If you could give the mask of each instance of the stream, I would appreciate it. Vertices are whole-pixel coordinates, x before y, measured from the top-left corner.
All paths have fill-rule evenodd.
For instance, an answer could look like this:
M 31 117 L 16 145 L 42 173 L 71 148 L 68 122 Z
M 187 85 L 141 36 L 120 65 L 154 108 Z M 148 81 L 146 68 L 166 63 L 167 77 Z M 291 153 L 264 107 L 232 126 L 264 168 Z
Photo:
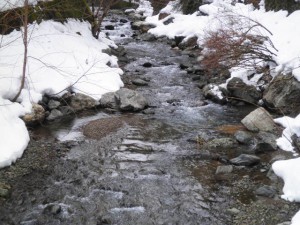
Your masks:
M 248 107 L 234 107 L 227 105 L 218 105 L 205 100 L 197 84 L 179 65 L 183 63 L 196 63 L 196 59 L 186 52 L 174 49 L 162 41 L 148 42 L 131 38 L 133 32 L 130 28 L 130 24 L 117 22 L 125 16 L 111 14 L 104 24 L 114 24 L 116 29 L 107 31 L 111 38 L 126 51 L 127 62 L 119 63 L 124 71 L 123 79 L 126 87 L 137 90 L 148 99 L 150 107 L 142 113 L 110 113 L 100 110 L 87 114 L 82 114 L 31 130 L 33 142 L 26 151 L 25 158 L 30 154 L 43 159 L 36 161 L 40 164 L 23 173 L 15 182 L 9 199 L 0 203 L 0 224 L 20 224 L 25 225 L 48 224 L 54 225 L 65 224 L 118 224 L 122 225 L 147 224 L 194 224 L 209 225 L 234 224 L 232 215 L 227 211 L 237 200 L 243 205 L 249 204 L 257 199 L 252 192 L 245 189 L 256 182 L 268 183 L 265 177 L 259 169 L 242 169 L 224 178 L 215 177 L 217 166 L 224 165 L 220 160 L 210 158 L 197 140 L 199 136 L 209 140 L 230 135 L 218 128 L 226 126 L 240 126 L 240 120 L 254 108 Z M 96 137 L 85 137 L 83 131 L 85 126 L 93 126 L 95 132 L 110 129 L 107 135 Z M 232 150 L 217 149 L 218 154 L 222 154 L 226 151 L 227 157 L 236 157 L 240 150 Z M 250 180 L 238 190 L 232 191 L 233 182 L 242 179 Z M 134 86 L 131 81 L 138 78 L 148 81 L 148 86 Z M 0 172 L 0 176 L 9 176 L 16 166 Z M 112 128 L 101 126 L 102 122 L 108 126 L 115 126 Z M 116 126 L 108 121 L 119 121 Z M 62 144 L 56 140 L 68 141 Z M 152 64 L 145 68 L 145 63 Z M 95 120 L 100 122 L 91 125 Z M 256 224 L 271 224 L 269 223 L 252 223 Z M 249 171 L 253 178 L 249 178 Z

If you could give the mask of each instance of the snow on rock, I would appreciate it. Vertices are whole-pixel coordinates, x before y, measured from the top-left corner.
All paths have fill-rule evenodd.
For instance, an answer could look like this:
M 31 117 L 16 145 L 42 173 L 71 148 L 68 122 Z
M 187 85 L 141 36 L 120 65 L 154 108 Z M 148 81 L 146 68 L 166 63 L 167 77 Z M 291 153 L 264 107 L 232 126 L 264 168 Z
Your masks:
M 103 33 L 98 40 L 92 36 L 89 23 L 70 19 L 67 23 L 63 24 L 52 21 L 45 21 L 39 24 L 33 24 L 29 25 L 28 65 L 26 71 L 26 75 L 25 86 L 18 100 L 19 104 L 10 102 L 9 99 L 13 99 L 19 89 L 20 85 L 22 70 L 24 46 L 22 40 L 22 33 L 19 31 L 14 31 L 10 34 L 1 36 L 0 53 L 0 100 L 2 103 L 0 109 L 0 132 L 4 134 L 0 138 L 0 168 L 9 165 L 21 156 L 29 141 L 28 134 L 24 123 L 19 117 L 31 112 L 32 107 L 32 103 L 36 103 L 41 99 L 44 94 L 61 96 L 68 90 L 87 95 L 98 101 L 102 95 L 108 92 L 116 91 L 123 86 L 120 76 L 123 72 L 118 66 L 116 57 L 101 52 L 110 46 L 117 47 L 112 41 L 105 38 Z

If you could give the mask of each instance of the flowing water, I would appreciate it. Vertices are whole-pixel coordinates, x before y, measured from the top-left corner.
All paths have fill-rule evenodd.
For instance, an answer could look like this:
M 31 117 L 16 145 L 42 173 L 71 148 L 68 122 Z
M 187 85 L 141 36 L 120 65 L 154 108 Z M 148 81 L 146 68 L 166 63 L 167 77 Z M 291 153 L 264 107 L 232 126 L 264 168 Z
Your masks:
M 139 113 L 109 114 L 100 111 L 96 114 L 79 119 L 62 122 L 33 131 L 49 138 L 55 137 L 61 140 L 80 140 L 80 144 L 75 146 L 54 163 L 48 173 L 39 174 L 37 170 L 23 178 L 24 182 L 5 204 L 0 211 L 4 224 L 86 224 L 186 224 L 230 224 L 230 219 L 224 210 L 231 202 L 228 186 L 216 185 L 219 181 L 214 178 L 214 173 L 220 162 L 209 158 L 197 157 L 203 150 L 198 144 L 188 140 L 195 140 L 200 135 L 209 139 L 219 135 L 215 127 L 228 124 L 238 124 L 250 109 L 216 105 L 212 103 L 205 104 L 200 90 L 185 71 L 180 69 L 179 64 L 183 62 L 196 63 L 194 58 L 178 50 L 173 50 L 166 43 L 141 41 L 130 38 L 129 22 L 110 33 L 111 37 L 126 49 L 127 56 L 129 63 L 122 65 L 125 72 L 123 79 L 127 81 L 137 78 L 142 78 L 149 81 L 149 85 L 144 87 L 133 87 L 140 92 L 148 99 L 150 106 L 149 113 Z M 82 127 L 90 121 L 114 118 L 121 121 L 122 126 L 102 138 L 92 139 L 85 137 L 82 133 Z M 152 67 L 143 67 L 144 62 L 150 62 Z M 95 128 L 100 131 L 107 128 L 99 126 Z M 105 23 L 113 23 L 114 17 Z M 125 34 L 125 38 L 119 38 L 121 33 Z

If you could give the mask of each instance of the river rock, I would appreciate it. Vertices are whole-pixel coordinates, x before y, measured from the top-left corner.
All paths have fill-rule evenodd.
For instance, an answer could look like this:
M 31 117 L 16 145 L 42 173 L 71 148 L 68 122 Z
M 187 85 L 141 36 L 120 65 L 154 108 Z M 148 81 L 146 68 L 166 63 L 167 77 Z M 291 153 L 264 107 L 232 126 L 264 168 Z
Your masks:
M 233 170 L 233 166 L 231 165 L 226 165 L 222 166 L 218 166 L 216 171 L 216 175 L 221 174 L 227 174 L 232 172 Z
M 171 14 L 164 12 L 160 12 L 158 16 L 158 19 L 161 20 L 162 20 L 169 16 Z
M 276 189 L 274 187 L 266 185 L 264 185 L 262 186 L 257 189 L 256 189 L 255 193 L 256 195 L 265 197 L 272 198 L 274 197 L 276 193 Z
M 260 131 L 257 136 L 257 143 L 255 149 L 255 153 L 263 153 L 272 151 L 276 151 L 277 149 L 277 145 L 276 141 L 277 137 L 272 133 Z
M 231 209 L 227 209 L 227 212 L 232 215 L 238 215 L 240 212 L 241 211 L 235 208 L 229 208 Z
M 251 133 L 246 131 L 237 131 L 234 135 L 237 141 L 242 144 L 251 144 L 253 141 L 253 137 Z
M 74 110 L 69 106 L 62 106 L 57 109 L 64 115 L 62 116 L 68 115 L 74 113 Z
M 61 211 L 61 206 L 57 204 L 50 204 L 48 205 L 44 208 L 44 209 L 43 213 L 47 214 L 51 214 L 56 215 L 60 213 Z
M 132 83 L 137 86 L 148 86 L 148 82 L 142 79 L 139 78 L 134 80 L 133 79 Z
M 50 110 L 58 108 L 61 104 L 60 102 L 52 99 L 48 102 L 48 107 Z
M 290 115 L 294 116 L 298 114 L 300 110 L 300 82 L 295 79 L 293 75 L 277 75 L 274 79 L 269 86 L 265 91 L 263 97 L 263 101 L 265 102 L 266 106 L 275 111 L 281 114 Z
M 118 108 L 116 100 L 115 93 L 113 92 L 108 92 L 110 93 L 103 94 L 100 100 L 100 106 L 104 108 L 118 109 L 116 108 Z
M 235 77 L 229 81 L 227 85 L 227 89 L 232 97 L 235 97 L 238 101 L 239 99 L 248 103 L 255 104 L 261 99 L 262 95 L 262 93 L 256 89 L 256 87 L 249 85 L 245 84 L 242 79 Z
M 45 117 L 45 111 L 43 107 L 41 105 L 34 103 L 32 106 L 32 112 L 28 114 L 25 114 L 22 118 L 27 125 L 33 125 L 39 123 L 43 121 Z
M 237 157 L 230 160 L 230 164 L 231 163 L 235 165 L 242 166 L 250 166 L 255 165 L 259 163 L 260 163 L 260 158 L 256 156 L 247 154 L 242 154 Z
M 207 84 L 209 85 L 204 86 L 203 91 L 204 97 L 213 101 L 217 103 L 224 104 L 228 101 L 226 99 L 222 92 L 217 85 L 211 84 Z
M 49 121 L 57 119 L 63 116 L 63 113 L 57 109 L 53 109 L 53 111 L 52 109 L 48 117 L 47 116 L 47 120 L 49 120 Z
M 135 13 L 135 9 L 126 9 L 125 12 L 126 15 L 130 15 L 129 14 Z
M 253 111 L 249 114 L 241 121 L 242 123 L 248 130 L 256 132 L 261 131 L 271 132 L 276 130 L 276 125 L 274 122 L 272 116 L 263 108 L 261 107 Z
M 121 111 L 138 111 L 142 110 L 148 105 L 147 101 L 141 94 L 136 91 L 131 90 L 126 88 L 122 88 L 116 92 L 115 95 L 118 104 Z
M 10 195 L 9 194 L 11 187 L 8 185 L 4 183 L 0 183 L 0 198 L 6 198 Z
M 150 33 L 145 33 L 141 35 L 140 38 L 141 40 L 146 41 L 150 41 L 148 42 L 154 41 L 158 38 L 154 37 L 156 36 Z
M 80 93 L 76 93 L 78 94 L 73 95 L 70 102 L 70 106 L 75 110 L 73 111 L 80 111 L 84 109 L 88 109 L 93 108 L 97 105 L 97 101 L 91 97 L 88 96 Z
M 148 68 L 152 67 L 152 63 L 150 62 L 146 62 L 141 66 Z
M 143 21 L 136 21 L 138 22 L 133 22 L 131 25 L 131 29 L 134 30 L 140 30 L 144 23 Z
M 186 40 L 179 43 L 178 46 L 180 49 L 193 48 L 194 48 L 198 46 L 197 41 L 198 41 L 198 37 L 194 36 L 195 37 L 191 37 Z
M 164 26 L 165 25 L 168 25 L 172 23 L 173 23 L 175 18 L 174 17 L 170 17 L 166 19 L 163 21 Z

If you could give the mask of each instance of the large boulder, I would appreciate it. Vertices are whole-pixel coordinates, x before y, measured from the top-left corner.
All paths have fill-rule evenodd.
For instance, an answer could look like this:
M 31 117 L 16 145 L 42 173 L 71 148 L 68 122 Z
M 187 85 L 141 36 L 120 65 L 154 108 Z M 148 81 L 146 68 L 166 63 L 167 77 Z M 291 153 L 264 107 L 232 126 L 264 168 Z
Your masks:
M 262 96 L 261 92 L 256 89 L 256 87 L 249 85 L 245 84 L 242 79 L 235 77 L 230 80 L 227 85 L 227 89 L 232 97 L 236 98 L 238 101 L 239 99 L 241 100 L 251 104 L 255 104 L 260 100 Z
M 267 107 L 278 112 L 286 115 L 290 115 L 294 116 L 298 114 L 300 110 L 300 83 L 291 75 L 277 75 L 274 79 L 264 93 L 263 99 Z
M 136 91 L 131 90 L 126 88 L 122 88 L 116 92 L 115 95 L 117 102 L 121 111 L 139 111 L 145 108 L 148 104 L 146 99 L 140 94 Z
M 264 108 L 260 107 L 253 111 L 249 114 L 241 121 L 242 123 L 248 130 L 256 132 L 262 131 L 271 132 L 276 130 L 276 125 L 274 122 L 272 117 Z
M 116 109 L 118 108 L 115 96 L 115 93 L 114 92 L 111 92 L 107 93 L 103 95 L 102 96 L 100 100 L 100 106 L 104 108 Z
M 80 111 L 84 109 L 94 108 L 98 104 L 96 100 L 91 97 L 88 96 L 80 93 L 76 93 L 78 94 L 72 96 L 70 102 L 70 107 L 72 107 L 74 111 Z
M 43 121 L 45 117 L 45 111 L 43 107 L 41 105 L 37 104 L 33 104 L 32 107 L 32 112 L 23 116 L 23 118 L 22 118 L 27 125 L 33 125 L 39 123 Z

